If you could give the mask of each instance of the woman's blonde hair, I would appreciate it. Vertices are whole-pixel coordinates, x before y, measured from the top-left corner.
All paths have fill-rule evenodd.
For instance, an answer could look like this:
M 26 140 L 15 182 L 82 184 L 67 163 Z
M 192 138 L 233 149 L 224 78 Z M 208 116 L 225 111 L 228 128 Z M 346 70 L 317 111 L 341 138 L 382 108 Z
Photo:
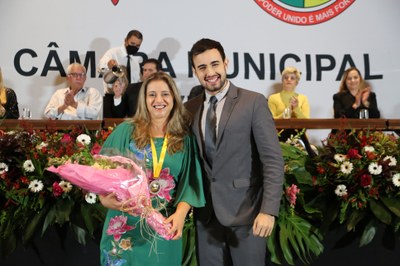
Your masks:
M 284 76 L 288 74 L 294 74 L 296 77 L 297 82 L 299 82 L 301 77 L 301 73 L 297 68 L 291 66 L 285 67 L 281 74 L 282 78 L 283 81 Z
M 173 79 L 167 74 L 163 72 L 156 72 L 149 76 L 143 83 L 140 90 L 138 100 L 138 105 L 136 113 L 133 119 L 135 125 L 135 129 L 132 136 L 138 148 L 142 149 L 150 143 L 150 139 L 151 117 L 146 104 L 146 97 L 148 85 L 155 81 L 164 81 L 168 86 L 173 98 L 173 106 L 167 124 L 166 133 L 168 136 L 168 153 L 172 154 L 183 149 L 184 137 L 189 133 L 190 117 L 189 113 L 183 105 L 179 91 Z

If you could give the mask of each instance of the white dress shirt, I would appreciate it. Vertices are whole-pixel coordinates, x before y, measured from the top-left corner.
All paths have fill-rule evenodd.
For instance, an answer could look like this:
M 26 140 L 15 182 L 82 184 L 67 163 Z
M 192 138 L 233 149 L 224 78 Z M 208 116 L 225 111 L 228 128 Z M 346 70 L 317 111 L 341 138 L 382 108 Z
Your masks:
M 116 60 L 118 65 L 127 66 L 127 61 L 128 55 L 125 46 L 116 47 L 112 48 L 107 51 L 100 60 L 97 69 L 98 73 L 103 74 L 109 70 L 107 63 L 112 59 Z M 140 82 L 140 57 L 130 55 L 131 80 L 131 84 L 132 83 Z M 104 81 L 104 92 L 107 92 L 107 85 Z
M 216 107 L 215 111 L 216 117 L 216 136 L 218 136 L 218 131 L 220 118 L 222 113 L 222 110 L 226 99 L 226 95 L 228 91 L 230 84 L 229 80 L 228 80 L 223 89 L 213 96 L 215 96 L 217 99 Z M 205 90 L 205 98 L 203 111 L 201 120 L 203 139 L 204 140 L 206 117 L 207 112 L 210 104 L 210 98 L 214 95 L 207 93 L 207 90 Z
M 74 99 L 78 104 L 77 108 L 69 106 L 65 109 L 63 113 L 58 114 L 58 107 L 64 104 L 65 95 L 70 92 L 70 88 L 58 89 L 52 96 L 49 102 L 44 111 L 44 116 L 51 119 L 70 120 L 94 120 L 99 119 L 100 111 L 102 110 L 103 98 L 99 91 L 97 89 L 84 87 L 74 96 Z

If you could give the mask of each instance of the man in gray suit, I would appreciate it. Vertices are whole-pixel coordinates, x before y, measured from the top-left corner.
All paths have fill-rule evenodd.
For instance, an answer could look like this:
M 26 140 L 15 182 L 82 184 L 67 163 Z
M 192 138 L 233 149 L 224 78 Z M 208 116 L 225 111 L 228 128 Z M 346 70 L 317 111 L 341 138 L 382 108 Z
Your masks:
M 266 264 L 266 239 L 272 232 L 276 217 L 279 213 L 279 209 L 283 188 L 283 159 L 274 123 L 268 107 L 266 98 L 260 94 L 237 87 L 227 79 L 227 73 L 228 61 L 225 56 L 224 50 L 219 42 L 208 39 L 202 39 L 194 44 L 190 52 L 193 70 L 199 81 L 205 90 L 202 94 L 187 102 L 186 107 L 193 115 L 192 130 L 196 137 L 199 147 L 203 170 L 203 178 L 207 203 L 204 208 L 198 208 L 194 210 L 197 232 L 197 257 L 200 265 L 250 265 L 254 266 Z M 209 101 L 212 96 L 216 97 L 215 111 L 217 123 L 215 147 L 212 155 L 208 155 L 204 136 L 208 135 L 206 127 L 208 116 Z

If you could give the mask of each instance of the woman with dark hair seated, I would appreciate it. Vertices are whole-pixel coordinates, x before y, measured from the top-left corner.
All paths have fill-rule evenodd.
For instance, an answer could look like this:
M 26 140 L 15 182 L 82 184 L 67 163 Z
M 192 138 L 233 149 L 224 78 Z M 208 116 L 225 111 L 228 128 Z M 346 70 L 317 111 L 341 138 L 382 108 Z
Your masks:
M 363 79 L 359 70 L 355 67 L 351 67 L 344 72 L 339 89 L 339 92 L 333 95 L 334 105 L 334 118 L 380 118 L 380 113 L 377 106 L 377 102 L 375 93 L 371 91 L 371 87 L 369 87 Z M 361 110 L 368 110 L 368 115 L 366 116 L 364 115 L 360 117 Z
M 4 85 L 2 73 L 0 68 L 0 119 L 18 119 L 19 117 L 19 111 L 18 106 L 17 97 L 14 91 L 10 88 L 6 88 Z

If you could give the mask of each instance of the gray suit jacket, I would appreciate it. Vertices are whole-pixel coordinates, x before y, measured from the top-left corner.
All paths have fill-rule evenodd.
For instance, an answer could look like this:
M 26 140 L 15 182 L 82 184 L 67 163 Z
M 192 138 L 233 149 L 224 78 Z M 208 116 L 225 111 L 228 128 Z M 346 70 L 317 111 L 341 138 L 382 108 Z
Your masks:
M 195 209 L 195 219 L 207 223 L 214 212 L 219 222 L 225 226 L 251 225 L 259 212 L 265 213 L 277 216 L 279 212 L 280 201 L 283 189 L 283 159 L 274 122 L 268 107 L 266 98 L 261 94 L 236 87 L 231 82 L 219 122 L 216 149 L 212 170 L 204 159 L 203 152 L 204 143 L 201 131 L 201 117 L 204 99 L 204 93 L 187 102 L 185 106 L 193 116 L 192 129 L 198 142 L 203 168 L 203 181 L 205 186 L 206 204 L 204 208 Z

